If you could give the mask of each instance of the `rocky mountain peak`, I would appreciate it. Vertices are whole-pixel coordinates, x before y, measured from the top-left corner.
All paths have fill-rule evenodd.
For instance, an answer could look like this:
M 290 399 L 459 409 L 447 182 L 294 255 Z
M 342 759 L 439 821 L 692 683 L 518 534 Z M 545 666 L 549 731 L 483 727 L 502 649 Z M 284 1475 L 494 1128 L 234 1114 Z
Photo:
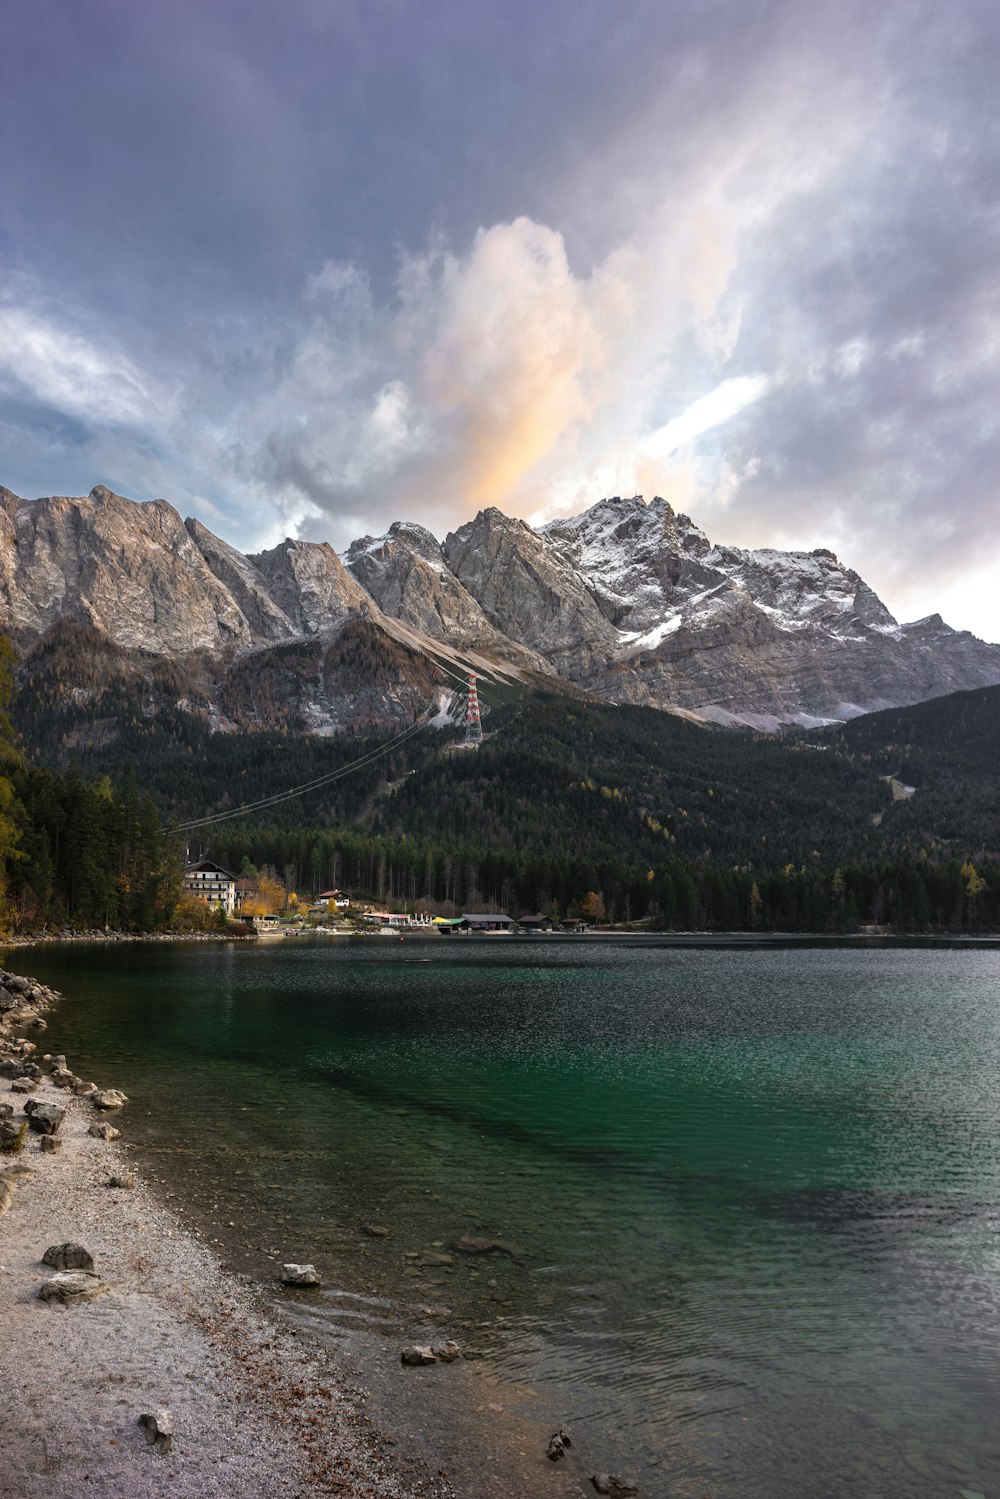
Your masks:
M 395 522 L 383 538 L 364 537 L 353 543 L 344 556 L 347 566 L 384 614 L 436 640 L 452 644 L 456 642 L 502 661 L 515 661 L 531 670 L 548 673 L 553 670 L 547 661 L 526 647 L 524 642 L 515 643 L 495 627 L 483 609 L 447 565 L 442 548 L 430 531 L 412 522 Z
M 199 659 L 192 671 L 243 683 L 230 706 L 242 722 L 262 670 L 272 672 L 271 715 L 286 699 L 318 733 L 341 729 L 361 702 L 394 722 L 401 710 L 389 679 L 402 670 L 419 698 L 431 682 L 409 659 L 449 661 L 448 671 L 497 667 L 500 674 L 553 673 L 600 698 L 696 710 L 712 718 L 770 726 L 792 719 L 836 718 L 1000 681 L 1000 648 L 949 628 L 937 614 L 901 627 L 862 578 L 824 547 L 796 553 L 718 545 L 662 497 L 610 497 L 538 529 L 491 506 L 439 541 L 416 521 L 395 521 L 383 536 L 355 541 L 341 559 L 328 543 L 292 539 L 247 557 L 162 499 L 138 504 L 99 484 L 88 496 L 26 500 L 0 488 L 0 626 L 28 646 L 60 621 L 91 628 L 125 651 Z M 350 651 L 357 654 L 358 690 L 342 713 L 318 665 L 337 642 L 337 672 L 350 676 Z M 300 693 L 287 679 L 301 657 L 313 674 Z M 385 679 L 376 689 L 368 678 L 377 660 Z M 224 692 L 211 711 L 231 719 Z
M 508 636 L 545 656 L 560 671 L 571 673 L 588 670 L 611 659 L 616 645 L 615 631 L 571 563 L 566 560 L 546 536 L 490 507 L 446 537 L 442 552 L 449 568 L 481 605 L 492 624 Z
M 51 497 L 30 502 L 12 495 L 3 505 L 10 524 L 0 541 L 0 606 L 5 626 L 16 635 L 38 635 L 59 619 L 68 618 L 94 625 L 122 645 L 167 654 L 184 654 L 199 650 L 217 651 L 250 643 L 250 627 L 227 590 L 216 579 L 186 530 L 177 511 L 164 499 L 140 505 L 98 485 L 87 497 Z
M 263 580 L 269 595 L 289 620 L 296 634 L 315 634 L 330 628 L 351 612 L 367 613 L 371 611 L 371 599 L 345 567 L 329 542 L 310 542 L 287 538 L 274 548 L 248 558 Z

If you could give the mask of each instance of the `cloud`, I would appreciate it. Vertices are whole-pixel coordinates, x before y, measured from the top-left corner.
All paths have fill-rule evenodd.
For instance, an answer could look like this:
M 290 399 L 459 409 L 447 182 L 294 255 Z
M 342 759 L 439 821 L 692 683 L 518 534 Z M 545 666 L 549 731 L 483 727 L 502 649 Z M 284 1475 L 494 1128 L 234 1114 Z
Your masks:
M 7 391 L 21 394 L 61 415 L 120 426 L 145 425 L 156 419 L 165 399 L 122 352 L 99 345 L 23 306 L 0 306 L 0 380 Z
M 728 421 L 763 396 L 770 382 L 766 375 L 730 377 L 705 395 L 697 399 L 675 418 L 643 439 L 639 445 L 639 455 L 644 459 L 656 460 L 668 457 L 706 432 Z
M 0 65 L 21 145 L 5 178 L 5 260 L 22 271 L 0 298 L 0 430 L 11 465 L 0 478 L 30 493 L 103 481 L 140 497 L 158 493 L 209 514 L 212 526 L 246 547 L 289 530 L 344 543 L 406 514 L 443 533 L 489 502 L 531 518 L 575 511 L 608 493 L 661 492 L 719 537 L 750 545 L 831 546 L 866 576 L 899 615 L 930 613 L 943 597 L 996 639 L 979 562 L 1000 529 L 997 381 L 1000 376 L 1000 120 L 994 106 L 1000 11 L 986 0 L 944 9 L 925 0 L 812 7 L 795 0 L 608 6 L 599 0 L 405 7 L 240 4 L 122 9 L 98 0 L 70 25 L 24 8 Z
M 672 398 L 662 374 L 683 344 L 701 348 L 696 361 L 706 370 L 726 361 L 714 319 L 725 278 L 719 266 L 719 225 L 706 217 L 675 234 L 676 251 L 663 239 L 645 248 L 625 241 L 585 275 L 573 271 L 562 234 L 526 217 L 480 229 L 464 255 L 435 243 L 425 253 L 402 255 L 394 294 L 379 306 L 358 267 L 328 265 L 308 281 L 303 303 L 308 318 L 276 386 L 248 415 L 244 440 L 248 477 L 286 499 L 296 492 L 338 527 L 360 515 L 390 521 L 405 509 L 448 526 L 490 503 L 523 515 L 558 499 L 568 482 L 576 499 L 591 492 L 610 468 L 618 476 L 715 426 L 759 395 L 765 381 L 758 374 L 719 382 L 669 423 L 649 432 L 651 413 Z M 710 270 L 698 272 L 700 243 L 716 258 Z

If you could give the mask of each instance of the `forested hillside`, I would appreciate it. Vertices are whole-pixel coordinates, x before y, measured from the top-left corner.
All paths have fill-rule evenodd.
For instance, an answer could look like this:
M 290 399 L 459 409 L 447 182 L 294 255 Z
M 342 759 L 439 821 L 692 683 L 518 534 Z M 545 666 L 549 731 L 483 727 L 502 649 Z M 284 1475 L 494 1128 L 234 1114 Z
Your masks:
M 678 928 L 847 929 L 869 922 L 910 928 L 981 929 L 1000 924 L 998 737 L 995 688 L 856 721 L 837 730 L 781 737 L 705 727 L 659 711 L 487 689 L 486 743 L 476 753 L 462 749 L 458 731 L 429 729 L 341 780 L 254 815 L 207 825 L 185 835 L 193 853 L 208 853 L 233 869 L 271 865 L 288 887 L 305 892 L 338 882 L 379 899 L 468 908 L 490 902 L 516 913 L 541 907 L 562 913 L 601 906 L 609 920 L 644 918 Z M 114 744 L 64 706 L 60 720 L 62 751 L 73 741 L 84 778 L 112 774 L 126 761 L 165 817 L 179 822 L 223 812 L 325 775 L 379 749 L 383 741 L 270 733 L 218 734 L 183 710 L 143 714 L 124 684 Z M 53 744 L 36 694 L 19 704 L 25 742 L 37 756 Z

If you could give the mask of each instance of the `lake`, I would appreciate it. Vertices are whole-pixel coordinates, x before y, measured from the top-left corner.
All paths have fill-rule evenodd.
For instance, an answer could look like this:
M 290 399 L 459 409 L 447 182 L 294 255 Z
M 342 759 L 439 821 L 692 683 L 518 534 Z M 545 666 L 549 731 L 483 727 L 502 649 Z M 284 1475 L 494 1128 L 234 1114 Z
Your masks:
M 46 946 L 8 959 L 65 992 L 45 1041 L 83 1075 L 132 1095 L 123 1126 L 163 1191 L 174 1191 L 229 1262 L 269 1281 L 282 1259 L 315 1260 L 326 1284 L 314 1301 L 285 1297 L 285 1311 L 371 1373 L 406 1341 L 454 1336 L 477 1361 L 469 1367 L 550 1429 L 563 1422 L 605 1469 L 632 1472 L 647 1494 L 785 1497 L 1000 1495 L 1000 947 L 614 939 L 533 938 Z M 440 1302 L 453 1319 L 436 1331 L 416 1308 Z M 492 1252 L 465 1254 L 454 1246 L 468 1236 L 500 1242 Z

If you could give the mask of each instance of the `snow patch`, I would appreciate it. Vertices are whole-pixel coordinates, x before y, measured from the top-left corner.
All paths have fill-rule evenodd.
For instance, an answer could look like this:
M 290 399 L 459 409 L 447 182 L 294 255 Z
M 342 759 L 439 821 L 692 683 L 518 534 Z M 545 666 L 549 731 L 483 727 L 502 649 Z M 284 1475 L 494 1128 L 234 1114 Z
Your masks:
M 682 616 L 678 614 L 645 632 L 619 632 L 619 638 L 622 644 L 639 649 L 653 649 L 670 635 L 678 631 L 682 623 Z

